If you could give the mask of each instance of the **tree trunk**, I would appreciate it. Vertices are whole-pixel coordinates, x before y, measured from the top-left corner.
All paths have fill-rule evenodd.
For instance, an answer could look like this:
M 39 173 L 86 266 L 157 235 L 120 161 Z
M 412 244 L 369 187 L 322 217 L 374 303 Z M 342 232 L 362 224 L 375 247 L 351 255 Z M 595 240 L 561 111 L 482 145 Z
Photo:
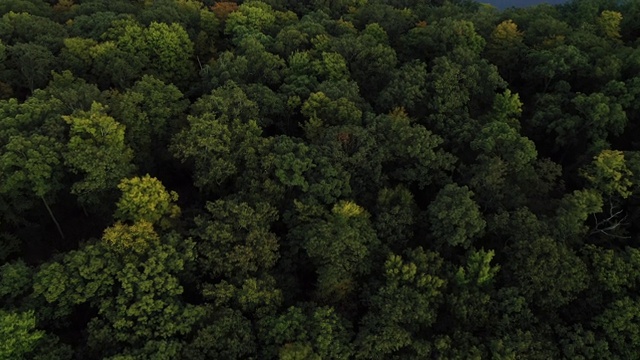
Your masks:
M 62 239 L 65 239 L 65 237 L 60 225 L 54 215 L 47 202 L 44 197 L 45 196 L 41 196 L 41 198 L 51 218 L 55 224 L 60 235 Z

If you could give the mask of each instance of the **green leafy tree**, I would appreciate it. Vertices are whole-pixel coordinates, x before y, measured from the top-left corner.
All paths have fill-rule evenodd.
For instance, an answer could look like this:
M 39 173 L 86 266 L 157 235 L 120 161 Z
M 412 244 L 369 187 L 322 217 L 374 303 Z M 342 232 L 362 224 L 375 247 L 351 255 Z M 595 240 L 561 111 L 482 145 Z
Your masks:
M 204 360 L 214 358 L 237 359 L 245 357 L 256 357 L 258 350 L 257 342 L 253 329 L 251 321 L 242 315 L 240 311 L 227 308 L 223 308 L 216 311 L 210 311 L 211 315 L 207 314 L 206 319 L 209 320 L 197 333 L 194 339 L 183 348 L 183 355 L 185 359 L 192 360 Z
M 93 59 L 90 52 L 91 49 L 98 44 L 96 40 L 88 38 L 76 37 L 71 37 L 63 39 L 64 46 L 61 51 L 59 59 L 65 68 L 69 69 L 79 76 L 87 76 L 93 63 Z
M 640 335 L 640 328 L 638 325 L 638 320 L 640 316 L 637 300 L 630 297 L 624 297 L 609 304 L 604 312 L 594 318 L 593 322 L 596 327 L 601 330 L 608 341 L 612 351 L 616 355 L 622 357 L 633 356 L 638 351 L 638 338 Z
M 501 266 L 490 266 L 491 261 L 495 255 L 495 251 L 491 250 L 487 251 L 474 249 L 470 253 L 468 257 L 466 266 L 458 269 L 455 277 L 457 285 L 480 287 L 491 284 L 494 280 Z
M 608 37 L 615 40 L 621 38 L 620 31 L 620 24 L 623 19 L 622 13 L 615 11 L 605 10 L 601 12 L 601 13 L 598 19 L 598 24 L 604 34 Z
M 388 1 L 384 3 L 371 2 L 359 5 L 354 13 L 350 14 L 354 19 L 354 23 L 358 28 L 362 28 L 368 24 L 377 23 L 383 28 L 388 35 L 391 45 L 397 44 L 401 36 L 415 26 L 417 18 L 411 6 L 403 5 L 391 5 Z
M 587 359 L 608 358 L 612 358 L 616 356 L 614 351 L 610 347 L 609 342 L 603 337 L 598 335 L 588 327 L 579 324 L 571 327 L 560 328 L 556 330 L 559 334 L 561 338 L 560 342 L 563 356 L 576 358 L 581 357 Z
M 314 67 L 313 59 L 309 51 L 304 52 L 296 51 L 288 56 L 288 67 L 284 72 L 283 83 L 279 89 L 279 93 L 286 97 L 289 107 L 295 109 L 317 89 L 319 83 L 318 74 L 320 66 Z M 281 126 L 287 131 L 290 131 L 290 125 L 285 127 L 283 123 Z
M 237 11 L 230 12 L 226 19 L 225 33 L 230 35 L 236 44 L 245 37 L 256 36 L 259 38 L 266 38 L 265 31 L 275 23 L 276 19 L 274 11 L 268 4 L 257 1 L 251 1 L 238 6 Z
M 115 217 L 121 220 L 127 220 L 135 222 L 144 221 L 154 224 L 159 224 L 164 227 L 168 227 L 168 224 L 163 224 L 164 217 L 175 218 L 180 214 L 180 209 L 175 203 L 178 199 L 178 194 L 173 191 L 169 192 L 158 179 L 151 177 L 148 174 L 143 177 L 134 177 L 130 179 L 123 179 L 117 187 L 122 191 L 122 195 L 116 205 L 117 207 Z
M 168 82 L 181 85 L 191 78 L 193 73 L 193 65 L 192 61 L 193 51 L 193 44 L 189 38 L 187 33 L 181 25 L 175 23 L 171 24 L 157 23 L 153 22 L 146 30 L 144 36 L 144 48 L 147 52 L 151 61 L 150 65 L 151 73 Z
M 228 82 L 224 87 L 213 91 L 210 95 L 204 96 L 194 104 L 192 110 L 195 115 L 187 117 L 189 125 L 174 137 L 170 150 L 176 157 L 184 162 L 189 162 L 194 165 L 196 177 L 195 185 L 207 191 L 218 191 L 224 188 L 224 184 L 232 179 L 234 174 L 241 172 L 246 164 L 254 160 L 256 149 L 264 145 L 264 140 L 260 137 L 262 131 L 257 122 L 258 108 L 254 102 L 248 100 L 245 93 L 233 82 Z
M 423 112 L 419 105 L 427 96 L 426 92 L 427 86 L 427 68 L 426 64 L 418 60 L 405 64 L 393 72 L 393 77 L 387 86 L 380 93 L 378 103 L 381 109 L 385 111 L 389 111 L 397 107 L 402 107 L 407 110 L 409 114 L 417 114 L 421 115 Z
M 59 100 L 61 104 L 59 112 L 65 115 L 71 114 L 76 111 L 89 111 L 94 101 L 98 101 L 101 95 L 99 89 L 93 84 L 89 83 L 83 79 L 75 76 L 71 71 L 66 70 L 60 73 L 52 72 L 52 79 L 42 91 L 36 91 L 32 96 L 44 102 L 52 102 L 52 99 Z
M 339 199 L 350 194 L 351 190 L 349 174 L 340 163 L 335 163 L 323 150 L 313 146 L 305 145 L 301 140 L 286 136 L 279 136 L 265 140 L 265 146 L 258 147 L 258 154 L 249 161 L 241 180 L 237 181 L 236 187 L 241 190 L 241 197 L 251 202 L 262 202 L 266 200 L 278 209 L 285 207 L 290 209 L 293 199 L 308 201 L 313 204 L 322 203 L 329 205 L 333 204 Z
M 53 53 L 57 53 L 61 46 L 61 40 L 67 36 L 66 27 L 47 17 L 38 16 L 34 13 L 24 12 L 11 12 L 4 13 L 0 21 L 0 36 L 7 44 L 31 44 L 41 46 L 48 49 Z
M 294 53 L 299 49 L 304 49 L 310 46 L 309 36 L 295 27 L 290 25 L 281 29 L 275 37 L 271 52 L 278 54 L 281 58 L 285 58 Z
M 492 299 L 495 295 L 493 289 L 500 266 L 490 264 L 496 253 L 492 250 L 487 251 L 472 249 L 467 254 L 465 266 L 459 266 L 449 283 L 451 288 L 446 295 L 446 305 L 449 314 L 454 317 L 456 323 L 461 325 L 465 332 L 473 333 L 483 327 L 490 326 L 493 316 L 490 303 L 499 299 Z
M 588 276 L 586 265 L 572 250 L 562 243 L 548 237 L 541 237 L 532 241 L 517 241 L 508 251 L 513 260 L 505 265 L 505 271 L 513 277 L 512 281 L 518 284 L 521 291 L 535 306 L 547 310 L 553 310 L 569 303 L 578 297 L 579 293 L 587 288 Z
M 27 292 L 32 285 L 33 269 L 26 264 L 21 260 L 9 263 L 8 262 L 0 266 L 0 297 L 5 305 L 4 307 L 7 308 L 12 305 L 17 305 L 18 301 L 16 301 Z
M 213 90 L 209 94 L 201 96 L 191 107 L 192 114 L 196 116 L 202 116 L 208 114 L 212 114 L 218 117 L 225 117 L 229 119 L 237 119 L 245 123 L 255 121 L 260 125 L 265 125 L 259 117 L 260 108 L 256 102 L 249 99 L 243 89 L 236 83 L 232 81 L 228 81 L 223 85 Z
M 17 87 L 25 86 L 31 93 L 38 88 L 44 87 L 50 78 L 50 70 L 54 64 L 55 58 L 51 51 L 45 47 L 40 45 L 29 43 L 19 43 L 9 48 L 8 53 L 12 67 L 16 72 L 13 85 Z
M 352 295 L 357 288 L 358 277 L 370 273 L 372 265 L 371 261 L 379 245 L 379 241 L 369 219 L 370 215 L 360 206 L 350 201 L 341 201 L 334 205 L 330 213 L 323 213 L 319 218 L 305 214 L 306 210 L 304 204 L 296 203 L 300 224 L 290 233 L 298 241 L 302 241 L 302 246 L 316 268 L 318 279 L 316 289 L 318 298 L 324 301 L 331 302 L 340 301 Z
M 203 60 L 210 59 L 217 53 L 216 41 L 221 37 L 219 35 L 223 27 L 217 16 L 212 12 L 202 7 L 199 12 L 199 26 L 197 27 L 199 31 L 194 41 L 194 54 L 201 71 L 203 68 Z M 187 26 L 186 29 L 192 31 L 191 27 Z
M 497 90 L 505 85 L 504 80 L 500 77 L 496 67 L 469 50 L 462 50 L 445 57 L 438 57 L 431 62 L 431 71 L 427 74 L 426 101 L 426 107 L 430 114 L 420 122 L 441 135 L 445 139 L 447 144 L 462 154 L 466 152 L 468 144 L 473 138 L 478 129 L 479 124 L 475 119 L 483 115 L 484 109 L 491 107 Z
M 142 72 L 145 65 L 145 58 L 134 53 L 129 53 L 122 49 L 118 48 L 117 44 L 113 41 L 105 41 L 94 46 L 89 49 L 89 53 L 93 61 L 93 65 L 91 69 L 91 73 L 94 77 L 101 88 L 117 87 L 122 88 L 128 88 L 133 82 Z
M 331 307 L 309 307 L 291 307 L 284 313 L 277 316 L 270 316 L 263 319 L 258 323 L 260 338 L 264 343 L 263 355 L 267 358 L 292 359 L 350 359 L 353 353 L 352 347 L 350 343 L 351 335 L 348 322 L 343 318 Z
M 433 22 L 427 26 L 417 26 L 406 33 L 403 39 L 404 47 L 404 51 L 409 52 L 412 58 L 430 60 L 461 50 L 468 50 L 478 55 L 485 46 L 486 42 L 476 31 L 473 23 L 466 20 L 457 20 L 450 18 L 445 18 Z
M 36 320 L 33 312 L 20 313 L 8 312 L 0 309 L 0 342 L 3 344 L 0 347 L 0 358 L 5 359 L 25 359 L 27 354 L 34 350 L 39 339 L 43 338 L 44 332 L 39 330 L 35 330 L 36 324 Z
M 601 93 L 594 93 L 589 95 L 583 94 L 578 94 L 572 101 L 580 119 L 578 124 L 572 124 L 576 132 L 582 132 L 591 142 L 596 144 L 600 140 L 606 140 L 609 135 L 618 135 L 623 132 L 628 120 L 626 115 L 620 103 L 609 97 Z
M 577 190 L 572 193 L 565 195 L 560 201 L 556 208 L 555 215 L 553 219 L 553 229 L 556 238 L 566 241 L 574 242 L 578 239 L 582 239 L 587 233 L 588 227 L 585 223 L 589 216 L 600 213 L 603 209 L 603 201 L 602 197 L 598 192 L 591 189 L 585 190 Z
M 139 222 L 132 225 L 117 224 L 105 231 L 102 241 L 84 246 L 80 249 L 66 253 L 60 261 L 47 264 L 40 269 L 34 280 L 34 295 L 37 299 L 44 298 L 52 309 L 52 317 L 57 318 L 67 316 L 77 304 L 87 304 L 96 310 L 96 315 L 91 317 L 88 326 L 88 352 L 93 357 L 125 356 L 168 357 L 178 356 L 181 346 L 177 339 L 191 331 L 193 325 L 203 313 L 202 309 L 185 303 L 180 298 L 184 290 L 177 278 L 194 259 L 193 242 L 173 234 L 161 236 L 154 231 L 150 223 Z
M 429 206 L 428 211 L 431 230 L 437 242 L 443 243 L 447 243 L 452 246 L 460 246 L 464 248 L 470 247 L 473 239 L 482 236 L 486 223 L 482 217 L 479 207 L 471 198 L 474 194 L 465 186 L 461 187 L 454 184 L 449 184 L 439 191 L 435 199 Z
M 193 77 L 194 67 L 192 62 L 193 52 L 193 44 L 184 28 L 178 23 L 169 24 L 153 22 L 146 28 L 133 21 L 114 22 L 114 27 L 107 34 L 107 38 L 113 41 L 116 48 L 122 51 L 138 63 L 143 72 L 153 75 L 161 80 L 181 86 L 185 86 L 187 81 Z
M 148 25 L 152 22 L 165 23 L 169 24 L 175 22 L 180 24 L 184 27 L 189 29 L 197 27 L 199 25 L 200 15 L 200 11 L 203 5 L 201 1 L 187 0 L 171 1 L 161 0 L 152 3 L 145 7 L 139 15 L 139 17 L 143 23 Z
M 9 78 L 10 74 L 5 65 L 7 57 L 7 47 L 0 38 L 0 61 L 3 65 L 0 65 L 0 99 L 6 99 L 11 97 L 13 91 L 10 85 L 9 86 L 10 80 Z
M 0 13 L 5 14 L 11 12 L 25 12 L 36 15 L 41 16 L 45 16 L 50 14 L 50 8 L 48 4 L 44 2 L 38 2 L 23 0 L 10 0 L 3 3 L 0 9 Z
M 352 77 L 359 85 L 362 89 L 370 89 L 367 93 L 363 94 L 365 98 L 369 98 L 370 93 L 374 100 L 373 94 L 377 94 L 387 85 L 391 78 L 391 74 L 388 70 L 395 68 L 398 62 L 397 55 L 394 49 L 388 45 L 388 40 L 386 32 L 376 23 L 367 25 L 358 37 L 355 42 L 345 39 L 345 45 L 351 48 L 349 51 L 344 50 L 340 53 L 344 57 L 351 60 L 349 63 Z
M 509 80 L 517 75 L 513 73 L 518 71 L 517 65 L 522 62 L 523 55 L 526 51 L 526 46 L 523 41 L 524 39 L 523 33 L 519 29 L 516 23 L 509 19 L 502 22 L 494 28 L 487 43 L 486 52 L 487 56 L 500 70 L 502 75 Z
M 500 121 L 508 124 L 517 130 L 521 129 L 520 121 L 517 120 L 522 113 L 522 109 L 523 103 L 518 93 L 515 93 L 508 89 L 506 89 L 503 93 L 495 95 L 493 102 L 492 109 L 486 116 L 488 122 L 493 121 Z
M 433 183 L 441 181 L 447 177 L 446 172 L 451 169 L 456 158 L 439 147 L 443 142 L 442 138 L 421 125 L 413 123 L 403 110 L 399 109 L 388 115 L 380 115 L 372 122 L 370 126 L 382 157 L 382 163 L 384 170 L 392 179 L 406 183 L 413 183 L 422 188 Z
M 620 250 L 608 249 L 593 245 L 589 245 L 584 248 L 589 260 L 588 262 L 593 281 L 596 283 L 595 287 L 599 296 L 603 296 L 603 290 L 618 296 L 633 292 L 640 283 L 640 276 L 637 270 L 640 265 L 640 250 L 632 247 L 626 247 Z
M 349 69 L 345 58 L 337 52 L 322 52 L 322 58 L 315 61 L 312 64 L 317 72 L 320 79 L 330 80 L 334 81 L 347 80 L 349 79 Z
M 111 27 L 113 21 L 119 19 L 126 17 L 126 15 L 117 13 L 106 9 L 96 9 L 88 11 L 77 11 L 73 20 L 68 26 L 69 37 L 67 39 L 75 37 L 81 37 L 98 41 L 100 40 L 102 35 Z
M 316 93 L 312 93 L 302 106 L 301 113 L 306 116 L 312 121 L 318 122 L 319 121 L 328 126 L 351 125 L 361 125 L 362 111 L 357 108 L 357 106 L 344 97 L 335 100 L 331 99 L 321 92 Z
M 279 208 L 284 205 L 283 202 L 299 196 L 310 191 L 310 173 L 315 167 L 312 149 L 308 146 L 287 136 L 280 136 L 268 139 L 265 147 L 260 147 L 258 155 L 249 162 L 243 177 L 249 181 L 243 182 L 246 191 L 242 191 L 242 198 L 252 202 L 262 202 L 268 199 L 269 203 Z M 238 189 L 242 187 L 241 183 L 237 182 Z
M 224 116 L 218 117 L 214 114 L 208 113 L 200 116 L 188 116 L 189 126 L 174 137 L 171 150 L 176 157 L 184 162 L 188 161 L 193 164 L 195 176 L 195 185 L 206 191 L 219 191 L 223 189 L 223 185 L 239 172 L 245 159 L 252 154 L 261 142 L 260 136 L 262 132 L 254 119 L 245 122 L 240 119 Z
M 519 171 L 534 161 L 537 157 L 537 152 L 534 143 L 527 138 L 520 135 L 516 129 L 503 122 L 494 121 L 483 126 L 478 134 L 476 139 L 470 144 L 472 149 L 481 153 L 478 158 L 493 156 L 500 158 L 514 168 L 513 171 Z
M 104 106 L 94 102 L 88 112 L 81 111 L 69 116 L 63 116 L 64 120 L 70 125 L 69 141 L 64 154 L 65 164 L 69 166 L 72 172 L 80 174 L 83 178 L 72 185 L 72 193 L 76 195 L 81 203 L 93 206 L 99 204 L 105 197 L 113 193 L 121 179 L 130 175 L 134 168 L 131 162 L 133 155 L 132 150 L 126 146 L 124 138 L 125 127 L 106 114 Z
M 159 237 L 156 233 L 151 222 L 144 220 L 140 220 L 132 224 L 127 224 L 118 222 L 104 231 L 103 237 L 103 241 L 114 249 L 120 252 L 130 251 L 136 253 L 143 253 L 151 247 L 155 243 L 159 242 Z
M 619 196 L 623 198 L 629 197 L 632 193 L 633 184 L 632 179 L 633 174 L 627 167 L 625 162 L 624 153 L 620 151 L 610 150 L 604 150 L 598 155 L 594 157 L 593 161 L 587 168 L 582 171 L 582 175 L 590 184 L 594 188 L 598 190 L 604 195 L 609 197 L 614 196 Z
M 236 50 L 238 54 L 246 58 L 251 65 L 250 70 L 246 74 L 245 78 L 247 82 L 261 83 L 270 86 L 276 86 L 280 84 L 282 79 L 282 75 L 285 67 L 285 61 L 277 55 L 271 53 L 267 51 L 265 46 L 258 37 L 252 36 L 244 36 L 238 43 Z
M 442 292 L 446 283 L 438 274 L 442 265 L 442 259 L 435 253 L 418 248 L 414 250 L 407 250 L 405 258 L 391 253 L 384 265 L 384 278 L 383 282 L 372 295 L 370 299 L 371 306 L 361 322 L 361 329 L 358 334 L 355 342 L 357 347 L 356 358 L 361 359 L 374 359 L 382 356 L 386 357 L 399 356 L 428 357 L 431 353 L 430 340 L 423 335 L 436 321 L 438 307 L 442 299 Z
M 133 150 L 135 163 L 141 170 L 156 171 L 161 166 L 158 162 L 168 160 L 170 156 L 166 150 L 170 142 L 171 134 L 180 128 L 188 102 L 178 88 L 172 84 L 167 84 L 150 75 L 144 75 L 141 80 L 137 81 L 134 85 L 122 94 L 116 93 L 109 101 L 112 116 L 119 122 L 126 126 L 125 137 L 127 143 Z
M 41 200 L 49 215 L 56 226 L 60 236 L 64 239 L 64 233 L 47 200 L 55 199 L 59 191 L 63 188 L 62 179 L 63 174 L 61 153 L 63 148 L 55 139 L 45 136 L 34 134 L 27 137 L 19 135 L 10 137 L 9 141 L 0 152 L 0 180 L 1 178 L 0 193 L 9 197 L 35 197 Z
M 399 186 L 395 188 L 385 188 L 380 190 L 373 213 L 373 222 L 378 236 L 381 242 L 394 251 L 399 251 L 405 248 L 414 235 L 414 227 L 418 217 L 418 207 L 411 192 L 403 186 Z
M 266 127 L 276 123 L 283 123 L 291 118 L 292 115 L 289 110 L 285 97 L 263 84 L 249 84 L 244 90 L 249 101 L 256 102 L 259 112 L 257 117 L 261 126 Z
M 231 80 L 237 83 L 245 83 L 249 76 L 250 64 L 245 56 L 237 55 L 233 52 L 229 51 L 225 51 L 220 53 L 217 58 L 211 60 L 208 64 L 204 66 L 201 72 L 206 78 L 209 83 L 204 85 L 207 90 L 224 85 L 227 81 Z
M 549 49 L 545 48 L 531 51 L 526 57 L 527 66 L 527 70 L 522 77 L 539 83 L 543 86 L 542 91 L 544 93 L 548 90 L 552 82 L 561 79 L 566 78 L 574 72 L 587 67 L 587 58 L 583 52 L 579 49 L 572 45 L 558 45 Z
M 272 277 L 268 275 L 263 275 L 259 278 L 248 278 L 236 285 L 224 280 L 214 284 L 206 283 L 203 287 L 202 294 L 206 300 L 210 301 L 217 306 L 224 306 L 241 311 L 246 317 L 257 320 L 275 314 L 282 305 L 284 296 L 283 293 L 276 284 L 276 280 Z
M 535 167 L 538 154 L 534 142 L 520 134 L 517 128 L 512 126 L 508 122 L 496 121 L 491 121 L 480 128 L 475 138 L 470 145 L 471 149 L 477 152 L 476 163 L 472 165 L 468 171 L 471 176 L 469 184 L 477 195 L 478 202 L 484 206 L 513 208 L 523 206 L 526 202 L 526 190 L 536 173 Z
M 18 135 L 24 136 L 36 134 L 49 137 L 62 143 L 67 141 L 67 129 L 60 117 L 62 115 L 70 115 L 75 111 L 88 110 L 93 102 L 100 96 L 99 90 L 94 86 L 87 83 L 83 80 L 75 78 L 70 72 L 66 71 L 60 74 L 53 72 L 53 78 L 45 88 L 35 90 L 31 96 L 22 103 L 15 98 L 0 102 L 3 116 L 0 137 L 2 143 L 6 143 L 11 136 Z
M 260 203 L 253 206 L 243 202 L 218 200 L 207 204 L 208 214 L 196 217 L 192 236 L 198 240 L 198 262 L 204 274 L 213 279 L 223 278 L 240 281 L 250 276 L 254 276 L 267 271 L 274 266 L 278 258 L 278 239 L 270 230 L 271 223 L 277 219 L 277 213 L 272 207 L 264 203 Z

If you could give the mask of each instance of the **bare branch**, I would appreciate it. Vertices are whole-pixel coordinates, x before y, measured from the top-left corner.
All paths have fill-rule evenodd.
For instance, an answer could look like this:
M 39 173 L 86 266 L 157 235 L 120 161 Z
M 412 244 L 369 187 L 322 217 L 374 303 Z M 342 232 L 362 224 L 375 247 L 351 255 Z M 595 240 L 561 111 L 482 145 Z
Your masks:
M 623 209 L 615 211 L 618 207 L 612 203 L 611 199 L 609 199 L 609 215 L 606 219 L 599 220 L 597 215 L 593 214 L 595 225 L 593 229 L 589 235 L 599 234 L 603 234 L 610 237 L 626 239 L 631 238 L 628 236 L 623 236 L 610 233 L 610 232 L 629 224 L 624 221 L 628 218 L 626 214 L 620 218 L 624 211 Z

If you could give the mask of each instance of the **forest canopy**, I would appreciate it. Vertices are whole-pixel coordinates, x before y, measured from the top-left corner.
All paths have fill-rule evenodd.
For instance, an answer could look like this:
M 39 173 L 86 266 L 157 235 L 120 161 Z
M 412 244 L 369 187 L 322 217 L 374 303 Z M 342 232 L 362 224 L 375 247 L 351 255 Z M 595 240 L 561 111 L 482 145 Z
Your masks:
M 1 0 L 0 5 L 0 359 L 104 359 L 117 360 L 176 359 L 637 359 L 640 353 L 640 140 L 640 2 L 633 0 L 574 0 L 562 5 L 499 9 L 470 0 L 265 0 L 261 1 L 159 0 Z

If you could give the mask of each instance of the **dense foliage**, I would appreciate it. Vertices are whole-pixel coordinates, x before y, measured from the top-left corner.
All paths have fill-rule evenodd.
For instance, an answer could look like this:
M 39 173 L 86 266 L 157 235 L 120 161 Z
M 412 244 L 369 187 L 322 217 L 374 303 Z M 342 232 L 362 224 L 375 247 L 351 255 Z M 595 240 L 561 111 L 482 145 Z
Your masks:
M 504 10 L 466 0 L 278 0 L 223 2 L 203 0 L 1 0 L 0 11 L 0 359 L 495 359 L 635 359 L 640 357 L 640 126 L 640 2 L 633 0 L 575 0 L 564 5 Z

